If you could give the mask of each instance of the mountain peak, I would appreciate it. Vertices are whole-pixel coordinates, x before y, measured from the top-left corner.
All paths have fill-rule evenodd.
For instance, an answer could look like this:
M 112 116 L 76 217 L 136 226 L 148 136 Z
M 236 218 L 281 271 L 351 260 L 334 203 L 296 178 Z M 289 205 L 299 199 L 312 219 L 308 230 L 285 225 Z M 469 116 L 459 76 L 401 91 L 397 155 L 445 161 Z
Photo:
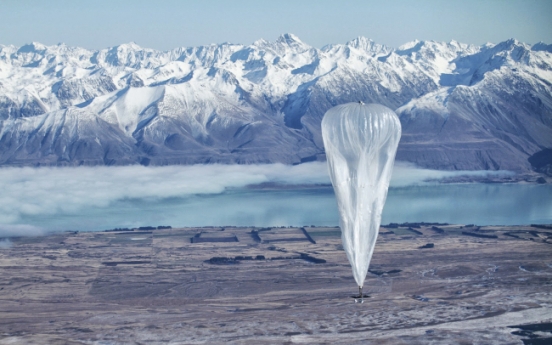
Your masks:
M 396 54 L 405 56 L 420 52 L 426 45 L 426 41 L 420 41 L 416 39 L 416 40 L 412 41 L 400 46 L 395 52 Z
M 44 45 L 38 42 L 31 42 L 33 43 L 23 45 L 19 48 L 18 53 L 22 53 L 37 52 L 46 50 L 47 47 Z
M 268 41 L 262 38 L 261 38 L 257 40 L 252 43 L 253 46 L 261 47 L 269 43 Z
M 492 47 L 492 48 L 495 53 L 501 51 L 512 51 L 518 49 L 516 48 L 520 48 L 527 51 L 531 50 L 531 46 L 522 42 L 521 42 L 516 39 L 512 38 L 510 39 L 509 39 L 499 43 Z
M 367 52 L 373 55 L 384 54 L 388 54 L 392 49 L 384 45 L 378 44 L 371 39 L 364 37 L 360 36 L 346 43 L 345 46 Z
M 346 45 L 357 48 L 363 48 L 371 46 L 374 44 L 373 40 L 362 36 L 358 36 L 358 37 L 346 43 Z
M 286 33 L 279 36 L 276 42 L 279 43 L 284 43 L 289 45 L 298 44 L 305 44 L 295 35 L 290 33 Z
M 542 41 L 535 44 L 531 47 L 531 50 L 536 51 L 546 51 L 550 53 L 552 53 L 552 44 L 546 44 Z
M 417 46 L 419 46 L 425 42 L 416 39 L 415 40 L 408 42 L 400 46 L 399 46 L 397 50 L 409 50 L 413 49 Z
M 115 48 L 118 50 L 142 50 L 144 49 L 133 41 L 126 43 L 124 43 L 114 47 Z

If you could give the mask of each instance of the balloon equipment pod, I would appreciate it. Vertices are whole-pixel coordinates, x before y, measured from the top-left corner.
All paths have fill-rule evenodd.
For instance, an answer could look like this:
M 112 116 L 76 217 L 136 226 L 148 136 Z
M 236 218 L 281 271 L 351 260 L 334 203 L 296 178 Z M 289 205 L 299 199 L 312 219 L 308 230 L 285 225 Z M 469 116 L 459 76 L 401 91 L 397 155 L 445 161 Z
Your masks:
M 363 287 L 359 286 L 359 294 L 358 298 L 355 298 L 355 303 L 361 303 L 365 302 L 363 300 L 362 288 Z

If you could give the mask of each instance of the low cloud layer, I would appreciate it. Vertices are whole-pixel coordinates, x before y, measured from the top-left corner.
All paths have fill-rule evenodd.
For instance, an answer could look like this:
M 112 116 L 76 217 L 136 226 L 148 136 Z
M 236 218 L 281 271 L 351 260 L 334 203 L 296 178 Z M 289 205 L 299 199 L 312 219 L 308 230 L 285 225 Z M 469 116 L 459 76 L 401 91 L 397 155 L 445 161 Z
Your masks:
M 404 162 L 397 162 L 394 167 L 392 179 L 390 183 L 391 187 L 404 187 L 414 185 L 423 185 L 435 183 L 440 180 L 462 176 L 482 177 L 491 176 L 513 175 L 513 173 L 508 171 L 446 171 L 426 169 L 417 167 L 413 164 Z
M 229 188 L 238 188 L 250 185 L 272 182 L 287 184 L 305 184 L 328 183 L 328 179 L 325 165 L 320 163 L 306 165 L 288 166 L 282 164 L 260 165 L 205 165 L 154 167 L 133 166 L 117 167 L 74 167 L 52 168 L 0 168 L 0 225 L 0 236 L 11 236 L 13 232 L 35 234 L 28 228 L 15 229 L 11 224 L 17 224 L 26 216 L 33 216 L 77 213 L 84 208 L 105 208 L 117 200 L 130 199 L 163 199 L 175 197 L 183 197 L 195 194 L 214 194 L 221 193 Z
M 42 228 L 36 226 L 24 224 L 0 224 L 0 238 L 5 237 L 9 237 L 32 236 L 40 236 L 45 234 L 45 230 Z M 8 245 L 12 245 L 9 242 Z M 3 244 L 6 246 L 6 243 Z
M 231 188 L 238 188 L 265 183 L 274 183 L 292 185 L 319 184 L 330 184 L 325 162 L 314 162 L 290 167 L 282 164 L 258 165 L 205 165 L 154 167 L 133 166 L 117 167 L 74 167 L 52 168 L 0 168 L 0 237 L 21 236 L 33 236 L 43 234 L 42 228 L 23 224 L 26 217 L 50 217 L 60 214 L 77 214 L 86 208 L 106 208 L 118 201 L 128 199 L 158 199 L 179 198 L 197 194 L 217 194 Z M 436 179 L 469 174 L 484 174 L 488 172 L 448 172 L 420 169 L 411 165 L 398 163 L 395 168 L 391 186 L 397 187 L 423 183 L 428 179 Z

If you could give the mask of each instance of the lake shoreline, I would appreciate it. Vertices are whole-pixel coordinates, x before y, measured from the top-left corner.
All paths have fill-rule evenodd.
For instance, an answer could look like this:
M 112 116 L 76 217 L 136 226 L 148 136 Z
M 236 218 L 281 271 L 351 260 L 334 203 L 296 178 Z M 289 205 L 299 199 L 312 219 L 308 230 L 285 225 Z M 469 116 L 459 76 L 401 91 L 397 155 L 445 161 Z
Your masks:
M 135 235 L 149 235 L 153 236 L 164 231 L 194 231 L 198 232 L 223 231 L 231 231 L 234 229 L 249 229 L 252 233 L 265 231 L 282 229 L 282 231 L 286 231 L 290 229 L 299 229 L 308 234 L 309 229 L 336 229 L 336 231 L 341 231 L 339 225 L 313 225 L 295 226 L 270 226 L 266 227 L 254 226 L 224 225 L 202 226 L 184 226 L 174 227 L 165 225 L 153 226 L 144 226 L 132 228 L 113 228 L 101 230 L 71 230 L 47 231 L 41 234 L 17 236 L 0 236 L 0 241 L 20 240 L 29 237 L 41 237 L 65 235 L 77 235 L 80 233 L 104 233 Z M 552 245 L 552 223 L 540 224 L 496 225 L 458 224 L 453 224 L 438 222 L 409 222 L 381 224 L 379 231 L 379 235 L 387 235 L 394 233 L 393 229 L 405 228 L 414 234 L 421 234 L 417 229 L 424 227 L 428 228 L 437 233 L 444 233 L 443 228 L 454 228 L 470 236 L 479 232 L 483 234 L 490 231 L 521 231 L 537 233 L 540 231 L 550 232 L 550 237 L 547 241 Z

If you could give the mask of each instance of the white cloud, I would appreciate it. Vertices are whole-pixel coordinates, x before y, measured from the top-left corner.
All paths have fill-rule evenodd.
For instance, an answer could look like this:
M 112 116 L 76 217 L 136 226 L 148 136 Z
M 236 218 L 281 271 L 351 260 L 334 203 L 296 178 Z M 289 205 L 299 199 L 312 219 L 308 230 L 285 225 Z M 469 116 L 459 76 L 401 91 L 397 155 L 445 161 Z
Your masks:
M 405 162 L 395 162 L 392 179 L 390 183 L 392 187 L 403 187 L 413 185 L 421 185 L 429 183 L 436 183 L 436 181 L 448 178 L 463 176 L 469 176 L 482 177 L 494 175 L 511 175 L 514 173 L 507 171 L 489 171 L 485 170 L 475 171 L 446 171 L 426 169 L 417 167 L 414 164 Z
M 104 208 L 118 200 L 131 199 L 162 199 L 174 197 L 183 197 L 195 194 L 218 194 L 229 188 L 238 188 L 268 182 L 273 182 L 289 184 L 320 183 L 328 183 L 325 163 L 314 163 L 309 165 L 287 166 L 282 164 L 260 165 L 206 165 L 151 167 L 135 166 L 113 167 L 5 168 L 0 169 L 0 224 L 16 224 L 27 216 L 49 216 L 59 214 L 72 214 L 89 207 Z M 15 236 L 19 233 L 31 231 L 26 228 L 14 228 L 10 225 L 0 226 L 0 236 Z
M 0 237 L 9 237 L 32 236 L 39 236 L 44 235 L 45 231 L 42 228 L 31 225 L 21 224 L 0 224 Z M 12 244 L 8 243 L 10 245 Z

